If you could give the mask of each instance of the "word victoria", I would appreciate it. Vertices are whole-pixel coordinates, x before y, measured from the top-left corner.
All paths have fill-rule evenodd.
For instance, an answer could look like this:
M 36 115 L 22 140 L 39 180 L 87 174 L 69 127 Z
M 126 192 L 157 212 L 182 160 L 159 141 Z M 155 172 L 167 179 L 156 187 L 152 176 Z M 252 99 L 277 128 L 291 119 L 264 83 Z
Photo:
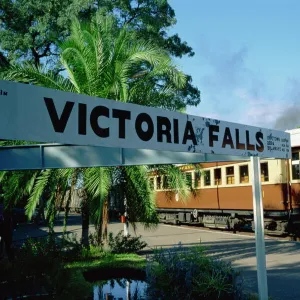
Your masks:
M 127 110 L 115 109 L 111 109 L 111 113 L 109 108 L 101 105 L 93 108 L 90 114 L 90 124 L 93 131 L 96 135 L 102 138 L 106 138 L 110 137 L 110 127 L 100 127 L 98 120 L 101 117 L 118 119 L 118 136 L 121 140 L 126 138 L 126 121 L 130 121 L 132 119 L 131 112 Z M 158 116 L 156 118 L 156 128 L 157 142 L 164 142 L 177 144 L 181 143 L 185 145 L 188 141 L 192 141 L 196 146 L 197 143 L 193 127 L 191 121 L 186 121 L 183 137 L 180 141 L 179 138 L 179 124 L 178 119 L 173 119 L 172 124 L 168 117 Z M 64 132 L 75 103 L 70 101 L 67 101 L 60 117 L 58 115 L 53 99 L 44 97 L 44 100 L 55 132 L 63 133 Z M 135 130 L 137 135 L 141 140 L 146 142 L 151 140 L 153 138 L 155 131 L 154 123 L 151 116 L 146 113 L 139 113 L 135 120 Z M 83 135 L 87 135 L 87 105 L 83 103 L 78 103 L 78 134 Z M 145 123 L 147 125 L 145 130 L 143 124 Z
M 126 139 L 128 134 L 134 129 L 139 139 L 144 142 L 153 141 L 160 143 L 189 145 L 195 146 L 199 145 L 197 136 L 195 134 L 197 124 L 193 123 L 189 119 L 169 118 L 165 116 L 152 116 L 144 112 L 134 113 L 128 110 L 112 108 L 102 105 L 94 106 L 89 115 L 89 122 L 92 130 L 99 138 L 108 138 L 113 134 L 120 139 Z M 217 125 L 208 125 L 208 135 L 207 139 L 210 149 L 219 148 L 228 148 L 232 149 L 264 152 L 263 134 L 260 130 L 252 136 L 248 130 L 242 133 L 239 128 L 231 129 L 228 127 L 221 128 Z M 76 102 L 67 101 L 60 116 L 58 115 L 53 98 L 43 97 L 55 132 L 60 133 L 64 133 L 66 127 L 70 116 Z M 88 123 L 87 120 L 88 115 L 87 110 L 87 104 L 83 103 L 78 103 L 78 126 L 77 130 L 79 135 L 86 135 Z M 117 122 L 113 131 L 113 122 L 106 122 L 113 119 Z

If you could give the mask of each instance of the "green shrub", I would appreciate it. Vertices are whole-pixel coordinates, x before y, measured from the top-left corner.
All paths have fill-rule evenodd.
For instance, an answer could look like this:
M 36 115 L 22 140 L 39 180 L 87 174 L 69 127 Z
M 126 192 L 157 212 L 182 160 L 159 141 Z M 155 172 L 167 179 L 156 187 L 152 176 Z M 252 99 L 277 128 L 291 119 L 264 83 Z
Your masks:
M 70 234 L 61 238 L 51 235 L 41 238 L 29 238 L 25 241 L 20 249 L 15 249 L 15 258 L 12 264 L 8 263 L 3 264 L 0 273 L 0 299 L 30 294 L 33 289 L 38 293 L 42 292 L 55 293 L 55 299 L 83 299 L 85 295 L 92 292 L 92 288 L 89 288 L 90 284 L 85 281 L 82 272 L 86 265 L 92 265 L 105 257 L 106 253 L 101 246 L 95 246 L 93 237 L 90 237 L 90 247 L 86 248 L 81 244 L 74 234 Z M 71 263 L 77 264 L 79 268 L 69 269 L 67 266 Z M 2 291 L 6 291 L 4 297 Z
M 141 241 L 141 236 L 137 237 L 129 236 L 131 235 L 125 236 L 123 235 L 123 231 L 120 231 L 114 238 L 113 233 L 110 232 L 108 238 L 108 245 L 112 253 L 120 253 L 118 254 L 125 253 L 136 253 L 141 250 L 147 246 L 147 242 Z
M 60 246 L 51 235 L 45 238 L 30 238 L 25 241 L 18 253 L 15 259 L 15 263 L 20 269 L 20 275 L 23 274 L 29 276 L 38 276 L 45 273 L 50 274 L 56 273 L 60 266 L 61 261 L 60 257 L 61 251 Z
M 207 256 L 203 247 L 183 248 L 180 244 L 172 249 L 160 250 L 155 251 L 153 255 L 147 258 L 147 265 L 146 269 L 148 286 L 147 291 L 148 299 L 235 299 L 239 291 L 235 283 L 237 274 L 235 273 L 230 264 Z
M 258 294 L 252 293 L 248 293 L 250 294 L 245 295 L 245 299 L 248 300 L 259 300 L 259 298 Z M 268 300 L 272 300 L 274 299 L 270 296 L 269 295 Z
M 96 232 L 92 233 L 90 233 L 89 236 L 89 245 L 92 246 L 97 247 L 101 247 L 102 245 L 103 244 L 99 245 L 98 238 L 98 233 Z
M 0 283 L 5 282 L 7 283 L 2 286 L 0 285 L 0 291 L 6 288 L 5 286 L 14 288 L 8 288 L 6 289 L 8 293 L 6 297 L 12 297 L 13 298 L 19 295 L 23 295 L 30 294 L 32 290 L 37 290 L 45 288 L 49 293 L 53 292 L 57 283 L 58 276 L 63 268 L 62 260 L 60 254 L 61 250 L 60 246 L 53 236 L 48 236 L 44 238 L 35 238 L 37 239 L 30 238 L 26 240 L 20 249 L 15 249 L 15 257 L 13 263 L 5 265 L 5 272 L 0 272 Z

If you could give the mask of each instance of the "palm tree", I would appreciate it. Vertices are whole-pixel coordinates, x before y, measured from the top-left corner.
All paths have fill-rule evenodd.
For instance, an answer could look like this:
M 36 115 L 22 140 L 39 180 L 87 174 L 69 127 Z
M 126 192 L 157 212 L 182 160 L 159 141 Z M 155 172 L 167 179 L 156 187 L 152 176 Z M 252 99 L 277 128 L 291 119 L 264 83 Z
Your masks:
M 176 99 L 176 95 L 183 89 L 186 83 L 186 76 L 178 70 L 166 52 L 148 42 L 138 40 L 134 32 L 125 27 L 119 29 L 114 18 L 97 15 L 91 23 L 82 24 L 77 19 L 72 22 L 70 37 L 60 44 L 61 51 L 60 60 L 65 71 L 63 75 L 58 75 L 44 67 L 31 65 L 27 63 L 9 66 L 9 69 L 4 69 L 1 75 L 3 79 L 22 82 L 59 90 L 127 102 L 139 102 L 142 97 L 144 105 L 157 106 L 174 109 L 183 107 L 169 100 L 173 97 Z M 82 212 L 83 220 L 82 239 L 84 243 L 88 244 L 89 211 L 91 214 L 101 234 L 103 225 L 103 205 L 108 196 L 113 180 L 126 186 L 125 188 L 131 222 L 142 221 L 147 224 L 157 222 L 152 192 L 147 177 L 148 168 L 144 166 L 136 166 L 119 169 L 113 168 L 98 168 L 34 171 L 28 174 L 28 179 L 24 181 L 18 178 L 19 184 L 23 186 L 21 190 L 30 195 L 26 208 L 28 216 L 31 217 L 40 199 L 44 195 L 47 199 L 46 211 L 48 220 L 53 221 L 57 199 L 64 199 L 68 188 L 68 179 L 71 179 L 71 190 L 73 190 L 79 175 L 83 174 L 84 182 Z M 5 171 L 2 175 L 2 179 L 12 177 Z M 11 199 L 11 195 L 7 195 L 7 199 Z

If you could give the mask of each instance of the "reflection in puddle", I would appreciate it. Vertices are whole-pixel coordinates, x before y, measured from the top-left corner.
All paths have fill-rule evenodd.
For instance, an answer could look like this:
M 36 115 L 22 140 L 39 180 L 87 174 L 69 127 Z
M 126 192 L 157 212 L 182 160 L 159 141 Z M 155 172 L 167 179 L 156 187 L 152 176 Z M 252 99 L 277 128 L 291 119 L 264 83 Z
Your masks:
M 102 286 L 94 286 L 94 300 L 146 300 L 145 292 L 146 286 L 146 282 L 138 280 L 120 279 L 109 280 L 111 281 Z

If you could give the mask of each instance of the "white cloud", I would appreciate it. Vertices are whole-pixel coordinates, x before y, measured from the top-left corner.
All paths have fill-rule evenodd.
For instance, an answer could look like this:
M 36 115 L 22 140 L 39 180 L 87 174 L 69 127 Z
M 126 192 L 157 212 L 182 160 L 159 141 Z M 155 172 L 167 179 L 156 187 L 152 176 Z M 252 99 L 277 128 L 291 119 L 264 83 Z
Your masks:
M 279 99 L 273 99 L 266 97 L 261 96 L 263 95 L 257 94 L 255 95 L 250 91 L 244 88 L 237 88 L 234 93 L 236 97 L 243 101 L 244 109 L 243 113 L 240 117 L 239 122 L 251 125 L 272 128 L 276 120 L 281 114 L 286 104 L 282 103 Z
M 292 128 L 300 124 L 300 81 L 294 79 L 289 81 L 289 87 L 288 91 L 281 91 L 277 88 L 267 86 L 268 82 L 261 73 L 247 66 L 248 51 L 247 47 L 241 47 L 237 49 L 232 49 L 228 43 L 213 45 L 203 38 L 199 52 L 198 52 L 204 62 L 204 66 L 201 77 L 197 72 L 198 84 L 202 94 L 202 103 L 196 108 L 189 108 L 187 113 L 228 121 L 262 127 L 283 129 Z

